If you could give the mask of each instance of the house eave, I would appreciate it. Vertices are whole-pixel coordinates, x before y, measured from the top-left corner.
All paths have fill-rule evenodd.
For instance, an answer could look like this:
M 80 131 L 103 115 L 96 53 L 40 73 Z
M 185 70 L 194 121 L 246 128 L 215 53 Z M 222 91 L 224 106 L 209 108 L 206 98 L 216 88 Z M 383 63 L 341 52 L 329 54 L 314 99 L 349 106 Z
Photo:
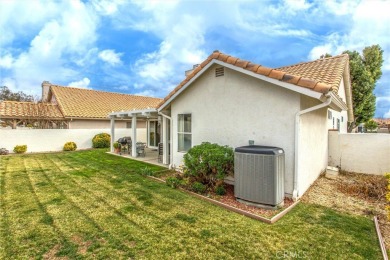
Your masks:
M 348 108 L 347 104 L 340 99 L 340 97 L 333 92 L 330 93 L 331 99 L 330 108 L 339 112 L 342 111 L 347 111 L 348 109 Z

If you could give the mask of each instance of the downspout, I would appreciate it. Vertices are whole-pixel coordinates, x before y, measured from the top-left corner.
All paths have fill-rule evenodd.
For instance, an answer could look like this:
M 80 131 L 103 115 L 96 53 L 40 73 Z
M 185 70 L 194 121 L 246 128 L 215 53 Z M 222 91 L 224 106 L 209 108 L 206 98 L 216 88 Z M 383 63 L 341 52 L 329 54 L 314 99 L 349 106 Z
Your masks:
M 305 109 L 300 111 L 296 113 L 295 118 L 295 154 L 294 171 L 293 192 L 293 200 L 297 200 L 299 196 L 298 183 L 299 160 L 299 150 L 300 128 L 300 116 L 307 113 L 326 107 L 331 103 L 331 96 L 329 93 L 325 95 L 327 99 L 324 103 Z

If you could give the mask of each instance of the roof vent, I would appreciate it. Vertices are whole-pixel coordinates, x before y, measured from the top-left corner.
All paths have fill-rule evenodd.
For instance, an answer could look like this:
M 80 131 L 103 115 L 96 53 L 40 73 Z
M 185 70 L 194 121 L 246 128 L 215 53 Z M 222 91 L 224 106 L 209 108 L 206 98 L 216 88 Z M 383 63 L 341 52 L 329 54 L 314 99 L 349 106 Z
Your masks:
M 219 67 L 215 69 L 215 77 L 219 77 L 224 76 L 224 67 Z

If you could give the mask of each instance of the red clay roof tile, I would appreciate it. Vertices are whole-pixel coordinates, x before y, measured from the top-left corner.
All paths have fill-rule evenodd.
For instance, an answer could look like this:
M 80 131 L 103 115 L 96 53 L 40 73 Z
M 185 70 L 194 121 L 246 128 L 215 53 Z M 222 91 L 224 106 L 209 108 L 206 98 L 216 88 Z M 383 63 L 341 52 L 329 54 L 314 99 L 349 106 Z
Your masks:
M 65 118 L 107 118 L 108 114 L 114 111 L 129 110 L 139 110 L 149 108 L 155 108 L 160 103 L 162 99 L 135 95 L 124 94 L 76 88 L 51 85 L 50 88 Z
M 256 72 L 258 74 L 265 75 L 263 76 L 268 76 L 272 70 L 272 69 L 267 67 L 261 66 L 260 65 Z

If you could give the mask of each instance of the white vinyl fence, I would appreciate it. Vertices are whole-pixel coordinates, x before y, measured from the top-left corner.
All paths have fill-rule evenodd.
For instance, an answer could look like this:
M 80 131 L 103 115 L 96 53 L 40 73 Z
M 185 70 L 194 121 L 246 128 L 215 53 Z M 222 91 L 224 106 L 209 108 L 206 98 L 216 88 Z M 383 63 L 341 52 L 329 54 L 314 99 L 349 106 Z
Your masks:
M 375 174 L 381 175 L 390 171 L 390 134 L 371 133 L 363 134 L 365 133 L 341 134 L 336 131 L 329 131 L 329 154 L 328 152 L 329 159 L 328 163 L 330 166 L 339 167 L 343 170 L 360 173 Z
M 110 134 L 110 129 L 13 129 L 6 129 L 8 130 L 0 129 L 0 148 L 5 148 L 12 153 L 13 149 L 16 145 L 27 145 L 27 152 L 38 152 L 57 151 L 61 151 L 65 143 L 71 141 L 76 143 L 78 149 L 87 149 L 92 147 L 92 138 L 97 134 L 102 133 L 106 133 Z M 121 137 L 128 136 L 132 136 L 131 129 L 115 129 L 115 140 Z M 137 141 L 146 142 L 146 128 L 137 129 Z

